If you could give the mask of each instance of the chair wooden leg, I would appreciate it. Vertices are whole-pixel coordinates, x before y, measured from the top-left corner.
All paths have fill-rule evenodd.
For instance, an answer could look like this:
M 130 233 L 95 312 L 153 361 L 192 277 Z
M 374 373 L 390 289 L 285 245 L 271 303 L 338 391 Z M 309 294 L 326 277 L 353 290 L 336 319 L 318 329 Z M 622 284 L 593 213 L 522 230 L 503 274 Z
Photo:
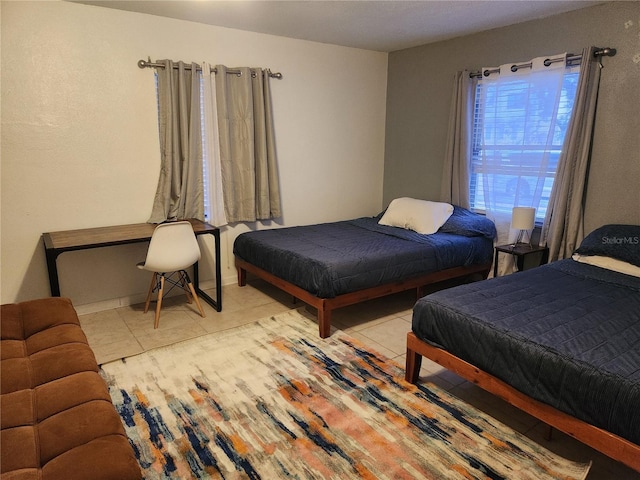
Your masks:
M 146 300 L 144 311 L 144 313 L 147 313 L 149 308 L 151 296 L 157 277 L 157 272 L 154 272 L 151 281 Z
M 188 284 L 189 289 L 194 300 L 202 317 L 206 317 L 206 316 L 194 289 L 193 285 L 190 281 Z
M 157 303 L 155 317 L 154 325 L 154 329 L 157 329 L 159 325 L 160 314 L 161 310 L 162 300 L 164 287 L 165 279 L 164 275 L 160 275 L 160 287 L 158 293 Z

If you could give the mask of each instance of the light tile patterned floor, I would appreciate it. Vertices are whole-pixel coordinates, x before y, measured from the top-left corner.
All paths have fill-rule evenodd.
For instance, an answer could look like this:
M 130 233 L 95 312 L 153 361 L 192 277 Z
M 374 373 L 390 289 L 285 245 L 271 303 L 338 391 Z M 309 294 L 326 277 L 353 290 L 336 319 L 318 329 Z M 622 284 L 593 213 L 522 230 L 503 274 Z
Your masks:
M 195 306 L 187 304 L 184 296 L 171 297 L 164 302 L 158 330 L 153 329 L 154 303 L 145 315 L 141 304 L 79 316 L 82 326 L 99 363 L 103 363 L 202 335 L 232 328 L 294 308 L 304 307 L 303 303 L 294 303 L 290 296 L 261 281 L 253 280 L 244 288 L 233 285 L 223 286 L 223 312 L 217 312 L 203 301 L 206 318 L 201 318 Z M 593 460 L 593 465 L 587 480 L 640 480 L 639 474 L 565 435 L 554 430 L 551 442 L 544 439 L 548 428 L 540 422 L 425 358 L 421 372 L 421 380 L 435 383 L 514 429 L 528 436 L 547 448 L 567 458 L 582 461 Z M 406 334 L 411 328 L 412 307 L 416 297 L 412 291 L 333 311 L 333 325 L 402 365 L 405 360 Z

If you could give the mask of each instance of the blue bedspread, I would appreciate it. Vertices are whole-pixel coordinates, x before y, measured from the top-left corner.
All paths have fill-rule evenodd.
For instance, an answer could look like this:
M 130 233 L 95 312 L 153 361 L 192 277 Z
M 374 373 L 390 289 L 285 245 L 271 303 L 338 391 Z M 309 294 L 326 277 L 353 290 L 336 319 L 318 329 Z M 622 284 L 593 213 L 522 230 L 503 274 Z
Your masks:
M 414 307 L 412 330 L 419 338 L 442 348 L 502 380 L 529 396 L 640 445 L 640 279 L 567 259 L 520 273 L 441 291 L 420 299 Z
M 234 253 L 237 257 L 263 269 L 321 298 L 330 298 L 355 291 L 462 265 L 487 264 L 492 262 L 494 226 L 491 222 L 475 214 L 470 219 L 461 209 L 448 225 L 451 230 L 464 229 L 464 224 L 476 225 L 476 231 L 469 232 L 469 236 L 440 232 L 430 235 L 423 235 L 401 228 L 382 226 L 377 223 L 380 216 L 331 223 L 247 232 L 238 236 L 234 244 Z

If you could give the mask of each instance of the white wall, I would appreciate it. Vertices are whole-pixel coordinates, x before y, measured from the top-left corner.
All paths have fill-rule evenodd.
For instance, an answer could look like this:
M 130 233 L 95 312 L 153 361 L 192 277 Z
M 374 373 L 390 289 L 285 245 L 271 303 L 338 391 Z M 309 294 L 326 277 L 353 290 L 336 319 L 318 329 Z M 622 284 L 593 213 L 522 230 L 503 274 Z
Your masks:
M 271 81 L 284 217 L 270 226 L 307 224 L 376 214 L 382 207 L 387 54 L 265 35 L 134 13 L 64 2 L 1 2 L 2 39 L 1 292 L 2 304 L 50 295 L 41 236 L 43 232 L 142 222 L 149 217 L 159 171 L 159 152 L 153 70 L 137 68 L 138 59 L 169 59 L 239 66 L 263 66 L 283 73 L 285 79 Z M 135 269 L 135 263 L 144 259 L 145 244 L 66 253 L 58 258 L 62 293 L 86 311 L 139 301 L 146 294 L 148 275 Z M 239 225 L 223 230 L 222 274 L 226 283 L 235 281 L 231 243 L 240 232 L 266 225 Z M 203 266 L 203 277 L 211 279 L 211 271 Z

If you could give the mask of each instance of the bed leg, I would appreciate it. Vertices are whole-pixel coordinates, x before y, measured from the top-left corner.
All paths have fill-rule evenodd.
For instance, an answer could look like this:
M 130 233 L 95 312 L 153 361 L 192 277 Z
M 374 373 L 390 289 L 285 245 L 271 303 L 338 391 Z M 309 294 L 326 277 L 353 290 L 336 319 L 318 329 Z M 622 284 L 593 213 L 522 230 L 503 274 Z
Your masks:
M 247 274 L 246 270 L 243 269 L 238 267 L 237 269 L 237 273 L 238 285 L 242 287 L 247 285 L 246 284 L 246 278 Z
M 546 441 L 551 441 L 553 436 L 553 427 L 549 425 L 546 425 L 544 437 Z
M 417 340 L 417 338 L 413 332 L 408 332 L 407 337 L 406 364 L 405 369 L 405 380 L 410 383 L 415 384 L 418 380 L 422 362 L 422 356 L 416 352 L 411 348 L 411 343 Z
M 326 310 L 322 308 L 318 308 L 317 315 L 319 327 L 319 334 L 321 338 L 326 338 L 330 336 L 331 330 L 331 310 Z
M 418 381 L 422 360 L 422 356 L 410 350 L 407 350 L 406 357 L 406 363 L 405 380 L 410 383 L 414 384 Z

